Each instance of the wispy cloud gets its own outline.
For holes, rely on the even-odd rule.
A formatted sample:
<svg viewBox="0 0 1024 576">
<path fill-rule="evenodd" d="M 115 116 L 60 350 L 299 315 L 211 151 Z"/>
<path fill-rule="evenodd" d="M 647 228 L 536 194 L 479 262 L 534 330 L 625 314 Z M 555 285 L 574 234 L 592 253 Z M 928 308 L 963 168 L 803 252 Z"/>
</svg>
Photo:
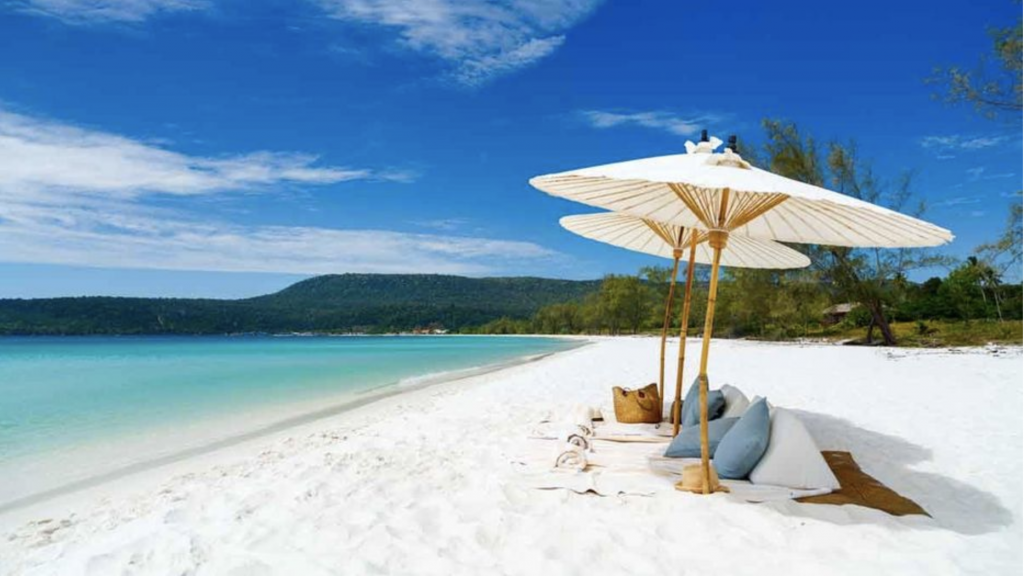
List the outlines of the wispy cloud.
<svg viewBox="0 0 1024 576">
<path fill-rule="evenodd" d="M 977 166 L 966 170 L 970 181 L 975 182 L 982 180 L 999 180 L 1013 178 L 1017 177 L 1015 172 L 1009 172 L 989 173 L 987 167 L 983 166 Z"/>
<path fill-rule="evenodd" d="M 967 174 L 974 180 L 979 179 L 983 175 L 986 170 L 986 167 L 982 166 L 971 168 L 966 170 Z"/>
<path fill-rule="evenodd" d="M 950 198 L 933 203 L 932 205 L 936 207 L 950 207 L 966 205 L 976 204 L 981 202 L 981 198 L 977 196 L 963 196 L 957 197 Z"/>
<path fill-rule="evenodd" d="M 599 4 L 599 0 L 315 0 L 331 18 L 353 24 L 395 30 L 401 47 L 448 63 L 447 76 L 459 84 L 472 87 L 484 84 L 499 76 L 527 67 L 551 54 L 564 43 L 566 31 L 583 19 Z"/>
<path fill-rule="evenodd" d="M 381 30 L 382 46 L 397 46 L 409 52 L 423 55 L 442 63 L 442 78 L 456 85 L 476 88 L 499 77 L 528 67 L 549 56 L 565 43 L 568 31 L 590 14 L 604 0 L 306 0 L 320 8 L 325 17 L 348 25 Z M 135 24 L 163 14 L 205 11 L 215 5 L 215 0 L 6 0 L 16 11 L 60 20 L 73 25 L 106 24 Z M 374 44 L 364 45 L 353 44 L 350 40 L 332 45 L 328 49 L 339 58 L 351 63 L 369 64 Z M 291 26 L 292 30 L 301 31 L 301 27 Z"/>
<path fill-rule="evenodd" d="M 618 111 L 584 110 L 579 112 L 584 121 L 593 127 L 603 129 L 626 126 L 635 126 L 666 131 L 679 136 L 692 136 L 700 130 L 720 121 L 720 116 L 707 114 L 702 115 L 682 116 L 667 111 L 634 111 L 628 112 Z"/>
<path fill-rule="evenodd" d="M 940 156 L 947 159 L 952 157 L 948 152 L 956 150 L 970 151 L 981 150 L 999 145 L 1009 140 L 1011 136 L 1005 135 L 989 135 L 975 136 L 953 135 L 932 135 L 920 138 L 920 145 L 927 149 L 934 149 L 940 151 Z"/>
<path fill-rule="evenodd" d="M 499 271 L 506 267 L 555 258 L 558 254 L 532 243 L 472 237 L 457 237 L 434 234 L 414 234 L 372 229 L 349 230 L 286 226 L 241 226 L 223 222 L 189 219 L 179 215 L 122 206 L 110 207 L 80 207 L 56 212 L 25 205 L 0 205 L 0 259 L 11 262 L 27 262 L 99 267 L 316 274 L 344 272 L 367 272 L 388 273 L 429 272 L 476 275 Z"/>
<path fill-rule="evenodd" d="M 137 23 L 157 15 L 175 12 L 196 11 L 208 8 L 210 4 L 205 0 L 14 0 L 13 5 L 19 11 L 36 15 L 55 18 L 70 24 L 123 23 Z"/>
<path fill-rule="evenodd" d="M 441 219 L 419 220 L 411 223 L 422 228 L 444 231 L 454 231 L 465 227 L 470 222 L 464 218 L 439 218 Z"/>
<path fill-rule="evenodd" d="M 380 272 L 416 271 L 479 274 L 494 271 L 512 263 L 556 258 L 557 254 L 533 243 L 438 234 L 414 234 L 376 229 L 348 230 L 300 226 L 245 225 L 213 218 L 199 208 L 168 208 L 151 200 L 163 197 L 193 198 L 257 192 L 270 194 L 284 186 L 322 186 L 354 181 L 394 180 L 407 181 L 416 176 L 405 172 L 320 165 L 312 154 L 264 151 L 217 157 L 194 156 L 136 139 L 46 119 L 0 110 L 0 260 L 102 267 L 129 267 L 161 269 L 309 273 L 349 271 Z"/>
<path fill-rule="evenodd" d="M 407 181 L 413 178 L 409 173 L 319 165 L 316 156 L 304 153 L 260 151 L 237 155 L 214 157 L 193 156 L 171 150 L 157 144 L 41 118 L 0 110 L 0 192 L 7 196 L 42 196 L 48 193 L 58 193 L 62 196 L 98 195 L 108 199 L 114 196 L 129 198 L 147 194 L 193 195 L 255 189 L 284 184 L 329 184 L 353 180 L 377 179 Z"/>
</svg>

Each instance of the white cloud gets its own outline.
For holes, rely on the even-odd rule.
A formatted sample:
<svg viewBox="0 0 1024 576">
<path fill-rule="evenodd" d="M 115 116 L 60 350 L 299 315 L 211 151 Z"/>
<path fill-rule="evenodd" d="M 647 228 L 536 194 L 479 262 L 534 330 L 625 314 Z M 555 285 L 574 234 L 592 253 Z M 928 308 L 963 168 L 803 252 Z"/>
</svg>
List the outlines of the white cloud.
<svg viewBox="0 0 1024 576">
<path fill-rule="evenodd" d="M 933 135 L 921 138 L 920 143 L 922 147 L 929 149 L 936 149 L 942 151 L 961 150 L 970 151 L 979 150 L 996 146 L 1006 142 L 1010 137 L 1006 135 L 967 136 L 959 135 Z M 944 157 L 952 157 L 947 154 L 943 154 Z"/>
<path fill-rule="evenodd" d="M 981 198 L 974 196 L 969 197 L 965 196 L 955 197 L 946 199 L 935 203 L 935 207 L 948 207 L 966 205 L 976 204 L 981 202 Z"/>
<path fill-rule="evenodd" d="M 312 155 L 264 151 L 223 157 L 194 156 L 123 136 L 0 110 L 0 261 L 183 270 L 279 272 L 310 274 L 350 271 L 373 272 L 435 272 L 481 274 L 515 262 L 545 260 L 557 254 L 533 243 L 431 234 L 414 234 L 375 229 L 347 230 L 299 226 L 243 225 L 211 218 L 200 209 L 170 209 L 152 201 L 160 196 L 185 198 L 257 191 L 268 193 L 282 186 L 326 185 L 355 180 L 411 181 L 413 172 L 320 166 Z"/>
<path fill-rule="evenodd" d="M 275 226 L 242 226 L 225 223 L 184 219 L 178 215 L 121 206 L 114 212 L 98 207 L 79 207 L 55 212 L 31 206 L 0 206 L 0 258 L 7 261 L 100 267 L 311 274 L 347 272 L 407 273 L 428 272 L 477 275 L 500 270 L 503 266 L 553 258 L 558 254 L 531 243 L 468 237 L 455 237 L 433 234 L 413 234 L 382 230 L 345 230 L 309 227 Z"/>
<path fill-rule="evenodd" d="M 464 227 L 470 222 L 466 219 L 462 218 L 439 218 L 441 219 L 422 220 L 410 222 L 415 225 L 424 228 L 446 231 L 453 231 Z"/>
<path fill-rule="evenodd" d="M 262 151 L 239 155 L 219 157 L 191 156 L 156 145 L 118 135 L 0 110 L 0 195 L 42 195 L 59 190 L 61 197 L 89 195 L 132 197 L 148 194 L 192 195 L 254 189 L 283 184 L 329 184 L 353 180 L 377 179 L 408 181 L 416 176 L 407 172 L 317 165 L 315 156 L 303 153 Z"/>
<path fill-rule="evenodd" d="M 978 166 L 966 170 L 966 172 L 969 176 L 971 181 L 986 180 L 997 180 L 1015 178 L 1016 174 L 1012 172 L 989 173 L 987 167 L 983 166 Z"/>
<path fill-rule="evenodd" d="M 175 12 L 194 11 L 206 9 L 210 4 L 205 0 L 14 0 L 14 6 L 22 12 L 55 18 L 70 24 L 113 23 L 135 23 L 160 14 Z"/>
<path fill-rule="evenodd" d="M 1003 173 L 989 174 L 982 179 L 989 180 L 1006 179 L 1015 178 L 1016 174 L 1012 172 L 1007 172 Z"/>
<path fill-rule="evenodd" d="M 564 32 L 583 19 L 599 4 L 600 0 L 316 0 L 331 18 L 355 24 L 392 29 L 398 33 L 399 42 L 403 47 L 448 62 L 451 66 L 449 77 L 463 85 L 478 86 L 499 76 L 528 66 L 552 53 L 565 41 Z"/>
<path fill-rule="evenodd" d="M 720 117 L 713 115 L 700 115 L 689 117 L 682 117 L 672 113 L 663 111 L 617 112 L 594 110 L 585 110 L 579 112 L 583 119 L 593 127 L 603 129 L 625 126 L 636 126 L 667 131 L 673 134 L 681 136 L 692 136 L 701 129 L 720 121 Z"/>
</svg>

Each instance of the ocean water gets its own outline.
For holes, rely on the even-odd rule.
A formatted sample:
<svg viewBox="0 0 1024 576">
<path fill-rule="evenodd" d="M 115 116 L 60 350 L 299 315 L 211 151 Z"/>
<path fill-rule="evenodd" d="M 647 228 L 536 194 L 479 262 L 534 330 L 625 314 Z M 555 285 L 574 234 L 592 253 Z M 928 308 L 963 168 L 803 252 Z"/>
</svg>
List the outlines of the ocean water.
<svg viewBox="0 0 1024 576">
<path fill-rule="evenodd" d="M 247 432 L 277 422 L 345 404 L 368 393 L 422 381 L 422 377 L 515 361 L 523 357 L 565 350 L 576 343 L 556 338 L 498 337 L 254 337 L 0 337 L 0 484 L 0 504 L 56 487 Z"/>
</svg>

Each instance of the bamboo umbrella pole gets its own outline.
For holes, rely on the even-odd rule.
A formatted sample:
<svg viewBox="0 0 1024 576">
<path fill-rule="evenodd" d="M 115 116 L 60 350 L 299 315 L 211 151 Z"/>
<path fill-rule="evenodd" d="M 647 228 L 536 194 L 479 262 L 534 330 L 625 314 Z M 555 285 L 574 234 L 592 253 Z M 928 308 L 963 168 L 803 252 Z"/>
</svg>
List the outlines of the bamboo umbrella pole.
<svg viewBox="0 0 1024 576">
<path fill-rule="evenodd" d="M 659 400 L 663 402 L 664 398 L 664 389 L 665 361 L 667 337 L 671 318 L 671 313 L 674 297 L 674 293 L 678 272 L 679 264 L 682 252 L 678 247 L 673 250 L 673 265 L 669 290 L 666 303 L 660 350 L 659 381 Z"/>
<path fill-rule="evenodd" d="M 726 246 L 729 234 L 728 230 L 724 229 L 729 198 L 729 189 L 724 189 L 717 221 L 722 228 L 709 231 L 708 239 L 709 245 L 713 250 L 713 256 L 706 315 L 703 337 L 699 376 L 699 399 L 701 450 L 702 488 L 704 494 L 709 494 L 711 486 L 707 404 L 708 386 L 707 367 L 711 335 L 713 330 L 721 252 Z"/>
<path fill-rule="evenodd" d="M 681 317 L 680 342 L 678 352 L 676 381 L 674 401 L 672 405 L 673 415 L 673 437 L 678 435 L 681 423 L 682 385 L 685 360 L 685 354 L 694 272 L 698 231 L 694 228 L 690 242 L 690 251 L 687 269 L 687 273 Z"/>
</svg>

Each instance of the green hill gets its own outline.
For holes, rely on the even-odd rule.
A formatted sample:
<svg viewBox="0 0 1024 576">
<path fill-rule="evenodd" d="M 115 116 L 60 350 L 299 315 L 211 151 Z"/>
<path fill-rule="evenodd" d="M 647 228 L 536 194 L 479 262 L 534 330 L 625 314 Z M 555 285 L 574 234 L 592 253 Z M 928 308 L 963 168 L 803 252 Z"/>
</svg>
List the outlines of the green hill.
<svg viewBox="0 0 1024 576">
<path fill-rule="evenodd" d="M 157 298 L 86 297 L 35 299 L 0 299 L 0 334 L 44 335 L 69 334 L 218 334 L 252 332 L 390 332 L 437 324 L 452 330 L 479 325 L 501 317 L 527 318 L 544 305 L 578 299 L 599 288 L 599 281 L 575 281 L 526 277 L 512 278 L 470 278 L 442 275 L 404 275 L 345 274 L 313 277 L 273 294 L 240 300 Z"/>
</svg>

